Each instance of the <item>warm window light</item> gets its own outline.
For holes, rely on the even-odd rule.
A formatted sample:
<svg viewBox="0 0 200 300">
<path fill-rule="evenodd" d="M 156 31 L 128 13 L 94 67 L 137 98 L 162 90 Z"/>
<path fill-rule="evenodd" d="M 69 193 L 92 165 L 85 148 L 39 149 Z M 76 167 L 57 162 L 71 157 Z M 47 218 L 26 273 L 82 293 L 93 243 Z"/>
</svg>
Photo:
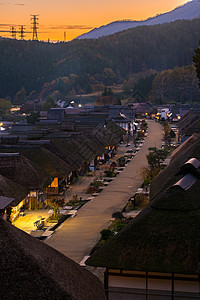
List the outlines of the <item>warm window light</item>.
<svg viewBox="0 0 200 300">
<path fill-rule="evenodd" d="M 21 110 L 20 109 L 20 107 L 12 107 L 10 110 L 12 112 Z"/>
</svg>

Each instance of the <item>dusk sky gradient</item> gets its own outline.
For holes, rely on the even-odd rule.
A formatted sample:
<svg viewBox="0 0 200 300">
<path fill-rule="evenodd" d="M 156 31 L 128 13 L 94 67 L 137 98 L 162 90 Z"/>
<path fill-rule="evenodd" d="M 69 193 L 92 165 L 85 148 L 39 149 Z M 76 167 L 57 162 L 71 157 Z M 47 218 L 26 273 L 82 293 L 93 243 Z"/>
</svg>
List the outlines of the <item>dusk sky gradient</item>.
<svg viewBox="0 0 200 300">
<path fill-rule="evenodd" d="M 31 28 L 31 15 L 35 14 L 39 15 L 39 25 L 38 36 L 39 40 L 62 41 L 64 40 L 64 32 L 66 32 L 66 41 L 70 40 L 96 27 L 102 26 L 114 21 L 126 19 L 137 20 L 143 20 L 156 15 L 170 11 L 178 6 L 188 2 L 187 0 L 100 0 L 33 0 L 0 0 L 0 9 L 1 13 L 0 26 L 0 36 L 5 37 L 11 37 L 10 30 L 10 26 L 16 26 L 16 30 L 18 30 L 20 25 L 24 25 L 29 33 L 24 34 L 26 39 L 32 39 Z M 19 34 L 17 34 L 17 38 L 19 38 Z"/>
</svg>

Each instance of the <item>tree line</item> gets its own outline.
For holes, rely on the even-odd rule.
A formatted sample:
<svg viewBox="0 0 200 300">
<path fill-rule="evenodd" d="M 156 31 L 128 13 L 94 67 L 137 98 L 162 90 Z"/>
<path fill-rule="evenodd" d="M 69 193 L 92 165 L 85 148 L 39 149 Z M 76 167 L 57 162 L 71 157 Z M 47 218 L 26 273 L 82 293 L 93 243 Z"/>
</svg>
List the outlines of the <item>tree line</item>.
<svg viewBox="0 0 200 300">
<path fill-rule="evenodd" d="M 152 26 L 143 26 L 127 30 L 113 35 L 92 40 L 76 40 L 66 43 L 59 43 L 55 44 L 33 41 L 21 41 L 9 39 L 0 39 L 0 98 L 10 97 L 11 101 L 18 101 L 19 95 L 23 94 L 23 98 L 22 102 L 31 99 L 38 97 L 45 98 L 51 92 L 56 92 L 60 98 L 76 94 L 87 93 L 115 83 L 120 84 L 130 81 L 131 76 L 140 72 L 146 72 L 151 69 L 154 70 L 154 74 L 166 70 L 191 65 L 194 53 L 194 49 L 198 47 L 198 42 L 200 38 L 200 20 L 197 19 L 192 21 L 186 20 Z M 145 93 L 149 92 L 149 85 Z M 153 75 L 152 80 L 156 79 Z"/>
</svg>

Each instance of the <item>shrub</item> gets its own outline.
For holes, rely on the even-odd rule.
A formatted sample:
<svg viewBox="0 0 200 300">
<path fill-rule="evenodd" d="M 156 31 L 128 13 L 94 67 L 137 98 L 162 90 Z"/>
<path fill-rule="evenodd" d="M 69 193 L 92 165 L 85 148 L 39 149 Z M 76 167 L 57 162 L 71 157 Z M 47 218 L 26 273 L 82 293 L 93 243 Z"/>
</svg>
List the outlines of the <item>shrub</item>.
<svg viewBox="0 0 200 300">
<path fill-rule="evenodd" d="M 114 167 L 115 169 L 117 165 L 116 162 L 112 162 L 110 165 L 110 167 L 114 169 Z"/>
<path fill-rule="evenodd" d="M 92 194 L 98 192 L 98 188 L 97 188 L 93 186 L 89 186 L 86 191 L 86 194 Z"/>
<path fill-rule="evenodd" d="M 103 186 L 103 183 L 102 182 L 98 180 L 94 180 L 94 181 L 90 183 L 90 186 L 97 188 L 97 189 L 101 186 Z"/>
<path fill-rule="evenodd" d="M 137 207 L 141 207 L 142 208 L 146 206 L 148 204 L 149 200 L 148 196 L 143 194 L 137 194 L 135 197 L 135 202 Z"/>
<path fill-rule="evenodd" d="M 111 169 L 107 169 L 109 170 L 105 170 L 104 173 L 106 177 L 115 177 L 116 175 L 116 173 Z"/>
<path fill-rule="evenodd" d="M 126 224 L 125 224 L 118 219 L 116 223 L 115 230 L 117 232 L 118 232 L 126 226 Z"/>
<path fill-rule="evenodd" d="M 114 234 L 111 230 L 107 229 L 104 229 L 100 232 L 101 236 L 101 240 L 105 240 L 106 241 L 110 239 Z"/>
<path fill-rule="evenodd" d="M 121 158 L 117 159 L 117 161 L 120 167 L 124 167 L 126 162 L 126 158 L 124 157 L 119 157 Z"/>
<path fill-rule="evenodd" d="M 117 211 L 119 212 L 116 212 L 112 214 L 112 218 L 119 219 L 120 220 L 124 219 L 124 217 L 122 213 L 123 212 Z"/>
</svg>

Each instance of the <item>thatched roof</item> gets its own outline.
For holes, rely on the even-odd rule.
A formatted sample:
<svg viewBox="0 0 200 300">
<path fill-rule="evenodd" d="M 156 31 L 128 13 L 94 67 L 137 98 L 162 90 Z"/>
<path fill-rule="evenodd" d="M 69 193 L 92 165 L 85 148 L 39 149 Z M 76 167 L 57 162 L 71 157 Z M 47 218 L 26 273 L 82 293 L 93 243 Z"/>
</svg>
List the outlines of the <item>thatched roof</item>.
<svg viewBox="0 0 200 300">
<path fill-rule="evenodd" d="M 76 147 L 71 142 L 70 144 L 67 138 L 54 138 L 56 139 L 52 139 L 52 141 L 50 145 L 45 146 L 46 149 L 51 152 L 58 156 L 61 159 L 71 166 L 74 169 L 79 169 L 82 163 L 82 159 L 77 155 L 76 154 Z"/>
<path fill-rule="evenodd" d="M 6 208 L 14 201 L 16 200 L 13 198 L 9 198 L 4 196 L 0 196 L 0 210 L 4 210 Z"/>
<path fill-rule="evenodd" d="M 24 146 L 24 140 L 22 145 L 16 145 L 12 148 L 8 147 L 0 148 L 0 153 L 4 152 L 9 153 L 18 152 L 25 157 L 34 163 L 41 169 L 43 170 L 54 178 L 56 177 L 60 178 L 64 178 L 65 177 L 71 172 L 72 168 L 71 166 L 61 159 L 55 154 L 49 151 L 42 146 L 49 145 L 50 145 L 50 141 L 49 143 L 43 140 L 39 141 L 37 141 L 38 146 L 31 145 L 35 142 L 33 141 L 26 141 L 26 143 Z M 41 141 L 41 146 L 40 144 Z"/>
<path fill-rule="evenodd" d="M 198 114 L 194 111 L 192 109 L 186 113 L 178 122 L 179 132 L 179 134 L 184 135 L 187 130 L 198 118 Z"/>
<path fill-rule="evenodd" d="M 0 174 L 5 177 L 30 190 L 33 189 L 38 189 L 43 188 L 49 185 L 53 180 L 53 178 L 35 164 L 23 156 L 19 154 L 20 155 L 14 155 L 8 154 L 2 155 L 1 153 L 0 158 Z"/>
<path fill-rule="evenodd" d="M 72 138 L 73 140 L 77 145 L 78 154 L 81 156 L 84 161 L 90 161 L 95 158 L 95 157 L 98 153 L 98 150 L 95 142 L 90 139 L 86 134 L 82 134 L 78 136 L 73 136 Z"/>
<path fill-rule="evenodd" d="M 47 173 L 51 175 L 53 177 L 63 178 L 65 177 L 71 172 L 72 168 L 71 166 L 62 160 L 56 155 L 52 153 L 46 149 L 42 147 L 38 148 L 36 148 L 22 149 L 21 152 L 25 157 L 32 161 L 36 164 Z"/>
<path fill-rule="evenodd" d="M 195 178 L 186 190 L 180 184 L 173 186 L 158 196 L 124 229 L 118 233 L 114 238 L 103 247 L 89 258 L 86 263 L 93 266 L 105 267 L 113 269 L 118 269 L 144 271 L 185 274 L 200 274 L 200 199 L 199 195 L 200 191 L 200 179 Z"/>
<path fill-rule="evenodd" d="M 200 132 L 200 119 L 195 120 L 185 131 L 185 135 L 187 136 L 190 136 L 196 132 Z"/>
<path fill-rule="evenodd" d="M 96 153 L 96 155 L 100 155 L 100 154 L 104 153 L 106 145 L 107 147 L 109 143 L 108 139 L 107 141 L 104 136 L 100 130 L 100 128 L 104 128 L 102 127 L 96 127 L 94 128 L 85 128 L 80 131 L 84 134 L 82 135 L 86 136 L 90 141 L 89 146 L 93 148 Z"/>
<path fill-rule="evenodd" d="M 151 201 L 164 190 L 168 188 L 172 185 L 173 185 L 176 180 L 180 180 L 178 175 L 176 175 L 179 171 L 180 167 L 189 159 L 193 157 L 194 158 L 200 159 L 200 136 L 199 134 L 195 134 L 187 140 L 175 150 L 173 154 L 169 165 L 155 177 L 151 183 L 150 188 L 150 197 Z"/>
<path fill-rule="evenodd" d="M 105 299 L 105 296 L 102 283 L 90 272 L 82 268 L 70 259 L 44 243 L 34 238 L 10 224 L 2 219 L 0 219 L 0 241 L 0 253 L 1 257 L 0 264 L 0 279 L 1 283 L 0 294 L 0 299 L 60 299 L 83 300 L 93 299 L 96 300 L 101 300 Z"/>
<path fill-rule="evenodd" d="M 72 135 L 71 137 L 67 138 L 55 138 L 52 140 L 53 144 L 57 148 L 55 153 L 69 164 L 75 168 L 75 169 L 80 167 L 85 161 L 91 161 L 97 154 L 94 148 L 94 143 L 84 134 L 79 133 L 79 135 Z M 47 147 L 50 151 L 54 151 L 56 150 L 51 147 L 47 146 Z M 64 152 L 66 154 L 63 156 Z"/>
<path fill-rule="evenodd" d="M 24 188 L 16 183 L 6 178 L 1 175 L 0 176 L 0 196 L 4 196 L 6 197 L 13 198 L 15 199 L 13 203 L 14 207 L 16 205 L 20 202 L 28 195 L 29 191 Z"/>
<path fill-rule="evenodd" d="M 109 121 L 108 123 L 107 121 L 106 129 L 110 131 L 111 133 L 111 135 L 109 139 L 111 144 L 113 145 L 117 145 L 122 137 L 126 132 L 126 131 L 117 124 L 115 122 L 111 121 Z"/>
</svg>

